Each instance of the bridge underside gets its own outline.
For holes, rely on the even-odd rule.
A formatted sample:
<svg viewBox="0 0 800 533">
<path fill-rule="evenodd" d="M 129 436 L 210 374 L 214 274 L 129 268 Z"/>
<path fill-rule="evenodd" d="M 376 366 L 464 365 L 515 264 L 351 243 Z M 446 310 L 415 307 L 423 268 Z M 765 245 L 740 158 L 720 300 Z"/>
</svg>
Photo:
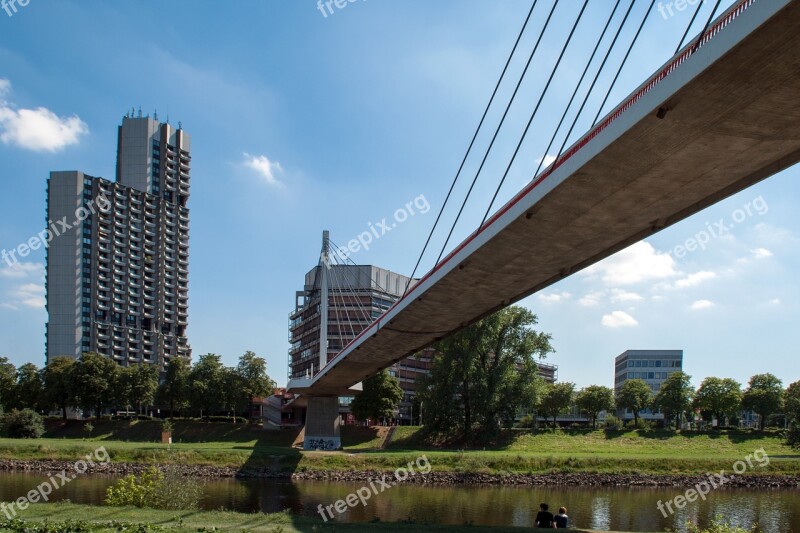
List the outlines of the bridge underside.
<svg viewBox="0 0 800 533">
<path fill-rule="evenodd" d="M 289 383 L 293 393 L 346 394 L 350 386 L 496 310 L 521 299 L 800 161 L 800 27 L 800 2 L 757 1 L 728 26 L 542 182 L 521 192 L 484 231 L 474 236 L 409 295 L 313 379 Z"/>
</svg>

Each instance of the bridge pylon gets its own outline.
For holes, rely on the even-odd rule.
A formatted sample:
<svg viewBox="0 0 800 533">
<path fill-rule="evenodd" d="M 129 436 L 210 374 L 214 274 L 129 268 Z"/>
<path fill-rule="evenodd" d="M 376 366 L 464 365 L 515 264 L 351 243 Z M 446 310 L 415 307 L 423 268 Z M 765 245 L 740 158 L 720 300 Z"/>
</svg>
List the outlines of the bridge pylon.
<svg viewBox="0 0 800 533">
<path fill-rule="evenodd" d="M 313 396 L 308 398 L 306 415 L 305 434 L 303 445 L 303 450 L 330 451 L 341 449 L 339 402 L 338 396 Z"/>
</svg>

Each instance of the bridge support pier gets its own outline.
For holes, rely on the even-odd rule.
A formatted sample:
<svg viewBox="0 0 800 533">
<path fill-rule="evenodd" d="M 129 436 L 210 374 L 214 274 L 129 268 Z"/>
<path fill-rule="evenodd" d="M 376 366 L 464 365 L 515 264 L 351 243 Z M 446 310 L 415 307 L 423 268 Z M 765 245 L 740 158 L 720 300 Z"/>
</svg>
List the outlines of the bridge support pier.
<svg viewBox="0 0 800 533">
<path fill-rule="evenodd" d="M 304 443 L 303 450 L 337 450 L 341 449 L 339 403 L 338 397 L 309 397 L 307 406 Z"/>
</svg>

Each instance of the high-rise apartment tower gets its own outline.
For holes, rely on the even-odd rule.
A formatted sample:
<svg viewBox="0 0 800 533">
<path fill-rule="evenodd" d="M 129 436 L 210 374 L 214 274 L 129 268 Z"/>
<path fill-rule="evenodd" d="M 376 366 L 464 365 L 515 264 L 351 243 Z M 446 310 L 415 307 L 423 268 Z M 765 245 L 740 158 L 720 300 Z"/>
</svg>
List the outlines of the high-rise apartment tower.
<svg viewBox="0 0 800 533">
<path fill-rule="evenodd" d="M 47 310 L 49 315 L 46 337 L 47 360 L 60 356 L 77 357 L 86 352 L 95 352 L 109 356 L 122 366 L 141 364 L 157 365 L 161 370 L 172 357 L 192 357 L 186 334 L 188 319 L 189 215 L 187 205 L 190 194 L 190 136 L 183 130 L 140 114 L 125 115 L 119 128 L 116 183 L 76 171 L 51 172 L 48 184 Z"/>
</svg>

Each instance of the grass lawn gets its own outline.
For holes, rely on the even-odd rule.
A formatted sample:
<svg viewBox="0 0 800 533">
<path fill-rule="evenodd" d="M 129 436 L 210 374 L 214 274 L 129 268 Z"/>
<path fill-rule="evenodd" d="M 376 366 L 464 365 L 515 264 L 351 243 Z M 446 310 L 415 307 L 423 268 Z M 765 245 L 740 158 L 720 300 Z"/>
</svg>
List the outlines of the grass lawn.
<svg viewBox="0 0 800 533">
<path fill-rule="evenodd" d="M 496 440 L 484 449 L 461 450 L 430 446 L 422 442 L 417 428 L 399 427 L 389 448 L 381 451 L 376 448 L 382 440 L 381 428 L 343 427 L 342 435 L 345 451 L 340 453 L 301 452 L 290 447 L 296 436 L 296 431 L 271 432 L 244 425 L 175 421 L 172 446 L 160 444 L 159 423 L 151 421 L 128 422 L 98 421 L 91 435 L 87 435 L 80 424 L 72 423 L 51 425 L 44 438 L 33 440 L 0 439 L 0 459 L 55 459 L 72 461 L 103 445 L 115 462 L 157 463 L 164 462 L 244 468 L 279 467 L 287 471 L 393 469 L 426 454 L 435 472 L 518 473 L 573 472 L 652 474 L 698 474 L 721 469 L 731 470 L 732 464 L 763 448 L 770 457 L 770 466 L 754 472 L 766 474 L 800 474 L 800 451 L 787 447 L 779 434 L 743 431 L 678 434 L 660 431 L 624 431 L 610 432 L 581 430 L 532 432 L 528 430 L 509 430 L 500 432 Z"/>
<path fill-rule="evenodd" d="M 361 533 L 376 532 L 395 533 L 421 530 L 446 533 L 474 532 L 479 533 L 519 533 L 527 529 L 507 527 L 452 526 L 373 522 L 361 524 L 325 523 L 320 519 L 294 516 L 285 513 L 267 514 L 246 514 L 217 511 L 161 511 L 148 509 L 86 506 L 66 503 L 34 504 L 18 515 L 28 526 L 46 521 L 57 528 L 50 531 L 63 531 L 67 529 L 67 521 L 88 521 L 98 527 L 95 531 L 133 531 L 142 532 L 156 529 L 135 529 L 131 526 L 138 524 L 153 526 L 172 532 L 223 531 L 289 533 L 316 533 L 328 532 Z M 0 527 L 0 531 L 23 531 L 23 528 L 15 529 Z M 5 518 L 0 514 L 0 525 Z M 129 529 L 119 529 L 127 525 Z"/>
</svg>

